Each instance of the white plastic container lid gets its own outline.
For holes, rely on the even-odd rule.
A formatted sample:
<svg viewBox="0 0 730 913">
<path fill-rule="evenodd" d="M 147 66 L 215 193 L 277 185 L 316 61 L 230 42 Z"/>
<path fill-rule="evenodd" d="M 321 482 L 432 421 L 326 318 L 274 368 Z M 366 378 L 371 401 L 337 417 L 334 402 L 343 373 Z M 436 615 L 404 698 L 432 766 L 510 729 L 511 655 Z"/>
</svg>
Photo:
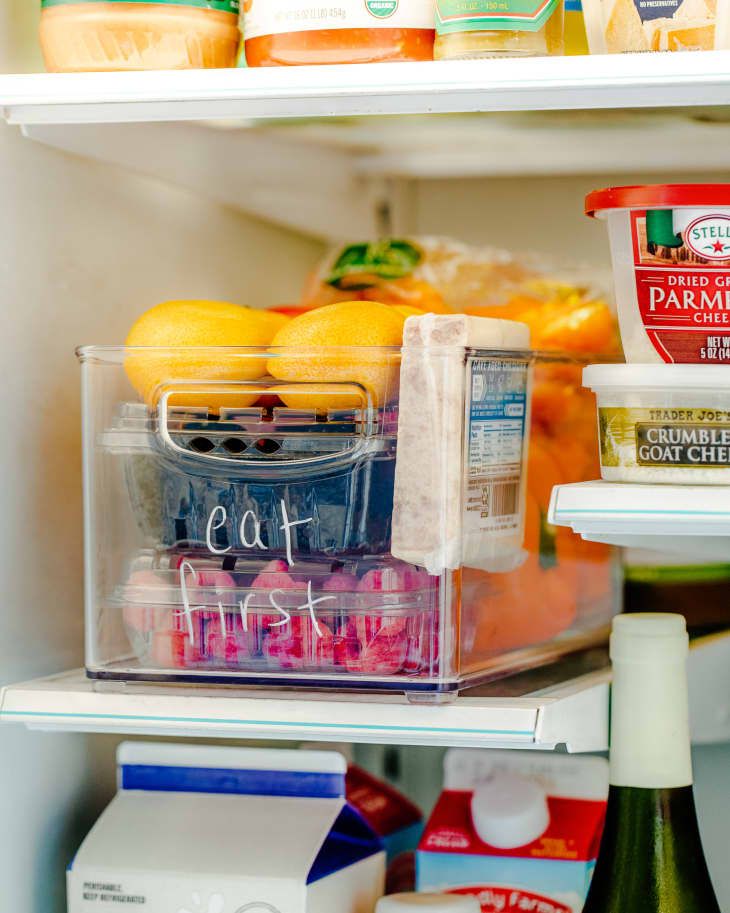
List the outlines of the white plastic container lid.
<svg viewBox="0 0 730 913">
<path fill-rule="evenodd" d="M 545 790 L 535 780 L 512 771 L 497 771 L 493 777 L 475 787 L 471 802 L 472 821 L 479 838 L 489 845 L 501 849 L 510 849 L 530 844 L 547 830 L 550 819 Z"/>
<path fill-rule="evenodd" d="M 426 893 L 407 893 L 403 892 L 384 896 L 379 899 L 375 909 L 375 913 L 411 913 L 415 910 L 423 910 L 429 913 L 481 913 L 481 907 L 479 901 L 475 895 Z"/>
<path fill-rule="evenodd" d="M 626 390 L 645 389 L 668 390 L 708 390 L 716 393 L 724 388 L 730 390 L 730 373 L 727 365 L 665 364 L 599 364 L 587 366 L 583 372 L 583 385 L 596 392 L 609 388 Z"/>
</svg>

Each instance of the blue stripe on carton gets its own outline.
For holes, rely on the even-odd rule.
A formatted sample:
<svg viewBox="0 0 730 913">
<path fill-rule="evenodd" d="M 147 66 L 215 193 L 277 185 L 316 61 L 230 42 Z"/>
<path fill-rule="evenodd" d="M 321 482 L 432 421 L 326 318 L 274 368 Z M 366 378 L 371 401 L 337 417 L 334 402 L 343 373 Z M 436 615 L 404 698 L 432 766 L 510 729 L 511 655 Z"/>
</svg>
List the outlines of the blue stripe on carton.
<svg viewBox="0 0 730 913">
<path fill-rule="evenodd" d="M 345 790 L 344 775 L 337 773 L 298 771 L 264 770 L 190 767 L 154 765 L 121 765 L 120 785 L 122 789 L 155 791 L 300 797 L 307 798 L 344 798 Z"/>
<path fill-rule="evenodd" d="M 362 816 L 352 806 L 344 805 L 318 853 L 307 877 L 307 885 L 320 880 L 331 874 L 372 856 L 384 849 L 383 842 L 370 827 Z"/>
</svg>

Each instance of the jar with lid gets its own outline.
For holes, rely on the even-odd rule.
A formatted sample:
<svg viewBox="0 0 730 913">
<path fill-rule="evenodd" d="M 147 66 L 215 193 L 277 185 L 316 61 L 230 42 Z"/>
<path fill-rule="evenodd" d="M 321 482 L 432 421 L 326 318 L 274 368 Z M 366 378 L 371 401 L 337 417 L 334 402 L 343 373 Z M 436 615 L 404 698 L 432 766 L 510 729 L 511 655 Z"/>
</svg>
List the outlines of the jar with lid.
<svg viewBox="0 0 730 913">
<path fill-rule="evenodd" d="M 340 0 L 335 4 L 320 6 L 306 0 L 245 0 L 243 21 L 246 61 L 252 67 L 291 65 L 360 63 L 391 61 L 420 61 L 433 59 L 434 25 L 433 0 Z"/>
<path fill-rule="evenodd" d="M 436 36 L 433 55 L 437 59 L 465 59 L 490 57 L 560 55 L 564 53 L 564 0 L 461 0 L 436 0 Z"/>
<path fill-rule="evenodd" d="M 50 72 L 67 72 L 235 67 L 240 37 L 238 25 L 239 0 L 157 0 L 153 3 L 129 0 L 41 0 L 40 42 L 46 66 Z"/>
</svg>

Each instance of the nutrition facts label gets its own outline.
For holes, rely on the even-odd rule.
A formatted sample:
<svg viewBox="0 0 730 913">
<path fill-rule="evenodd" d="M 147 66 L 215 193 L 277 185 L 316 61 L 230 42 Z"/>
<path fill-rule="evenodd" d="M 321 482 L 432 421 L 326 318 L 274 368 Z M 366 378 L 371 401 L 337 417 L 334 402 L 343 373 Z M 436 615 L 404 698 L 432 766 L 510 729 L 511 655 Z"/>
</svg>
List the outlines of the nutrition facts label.
<svg viewBox="0 0 730 913">
<path fill-rule="evenodd" d="M 474 358 L 469 361 L 470 383 L 470 396 L 468 402 L 468 422 L 466 492 L 466 524 L 470 530 L 512 531 L 519 526 L 522 482 L 522 463 L 527 405 L 528 365 L 524 362 Z"/>
</svg>

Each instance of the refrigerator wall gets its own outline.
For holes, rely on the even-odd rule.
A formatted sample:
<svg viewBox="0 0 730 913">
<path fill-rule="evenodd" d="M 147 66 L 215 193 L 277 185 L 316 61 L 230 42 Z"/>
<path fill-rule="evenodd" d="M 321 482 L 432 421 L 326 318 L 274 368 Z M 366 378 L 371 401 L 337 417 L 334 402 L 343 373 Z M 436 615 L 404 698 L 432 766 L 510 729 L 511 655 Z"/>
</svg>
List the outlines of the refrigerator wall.
<svg viewBox="0 0 730 913">
<path fill-rule="evenodd" d="M 165 185 L 109 167 L 93 165 L 24 140 L 16 128 L 0 127 L 0 174 L 4 175 L 0 213 L 0 290 L 3 314 L 0 347 L 3 381 L 0 446 L 4 483 L 0 488 L 0 576 L 4 582 L 0 628 L 0 685 L 79 666 L 83 656 L 82 523 L 79 395 L 79 374 L 73 347 L 83 342 L 113 343 L 123 340 L 133 318 L 148 306 L 165 298 L 201 296 L 267 305 L 294 300 L 305 270 L 320 252 L 317 245 Z M 0 908 L 31 913 L 56 913 L 65 909 L 63 873 L 71 855 L 114 787 L 113 739 L 75 735 L 47 735 L 5 725 L 0 734 Z"/>
</svg>

